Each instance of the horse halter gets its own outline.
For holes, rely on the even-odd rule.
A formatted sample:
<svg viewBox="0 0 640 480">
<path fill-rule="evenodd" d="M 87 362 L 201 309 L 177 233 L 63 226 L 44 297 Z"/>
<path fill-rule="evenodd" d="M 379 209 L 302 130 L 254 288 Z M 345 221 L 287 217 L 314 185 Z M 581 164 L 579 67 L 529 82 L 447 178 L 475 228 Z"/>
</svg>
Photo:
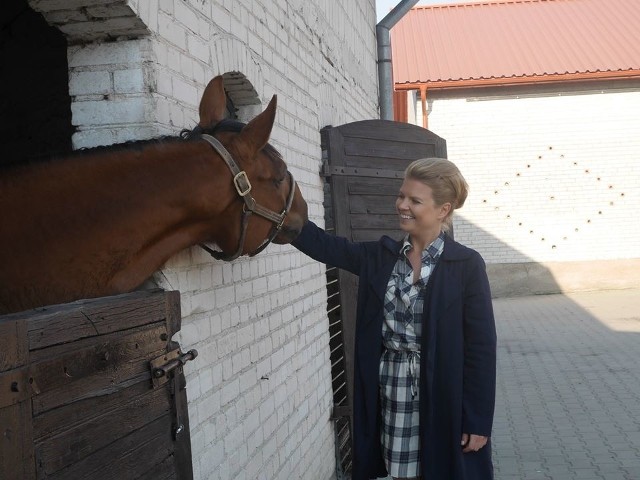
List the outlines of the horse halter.
<svg viewBox="0 0 640 480">
<path fill-rule="evenodd" d="M 291 208 L 295 193 L 296 183 L 292 174 L 287 170 L 290 181 L 290 191 L 283 211 L 279 214 L 258 204 L 250 193 L 252 188 L 251 184 L 244 170 L 240 170 L 238 165 L 223 145 L 213 136 L 206 134 L 200 134 L 200 138 L 208 142 L 212 147 L 223 159 L 233 175 L 233 184 L 239 196 L 244 200 L 241 230 L 238 247 L 234 254 L 228 255 L 221 251 L 216 251 L 203 244 L 199 246 L 219 260 L 230 261 L 237 259 L 242 253 L 246 236 L 249 219 L 254 213 L 270 221 L 274 224 L 269 235 L 255 251 L 248 255 L 253 256 L 263 251 L 279 233 Z"/>
</svg>

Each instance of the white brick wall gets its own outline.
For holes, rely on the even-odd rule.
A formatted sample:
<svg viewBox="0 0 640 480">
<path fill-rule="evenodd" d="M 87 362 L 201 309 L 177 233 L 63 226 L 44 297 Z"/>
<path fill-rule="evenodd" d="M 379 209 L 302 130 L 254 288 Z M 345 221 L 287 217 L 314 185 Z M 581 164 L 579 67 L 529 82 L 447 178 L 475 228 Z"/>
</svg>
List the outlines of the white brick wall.
<svg viewBox="0 0 640 480">
<path fill-rule="evenodd" d="M 69 78 L 69 93 L 72 99 L 72 123 L 78 128 L 72 139 L 74 148 L 80 148 L 124 142 L 130 140 L 150 138 L 156 135 L 159 130 L 154 126 L 155 108 L 155 100 L 150 91 L 149 79 L 153 72 L 151 42 L 146 39 L 99 44 L 79 45 L 70 46 L 68 50 Z"/>
<path fill-rule="evenodd" d="M 489 91 L 475 91 L 469 99 L 463 94 L 429 92 L 429 129 L 447 140 L 448 157 L 458 164 L 471 186 L 467 204 L 460 210 L 455 225 L 457 238 L 480 251 L 488 263 L 559 262 L 640 258 L 640 224 L 635 220 L 640 199 L 640 89 L 638 83 L 625 85 L 609 83 L 603 88 L 593 86 L 558 89 L 522 88 L 508 96 Z M 417 118 L 421 124 L 421 108 L 418 95 Z"/>
<path fill-rule="evenodd" d="M 308 202 L 311 219 L 323 224 L 323 194 L 320 176 L 320 128 L 377 116 L 377 91 L 374 1 L 352 2 L 249 0 L 129 0 L 126 5 L 142 22 L 150 34 L 125 41 L 69 47 L 70 82 L 74 125 L 80 129 L 73 139 L 76 148 L 172 134 L 197 123 L 197 107 L 206 83 L 216 74 L 239 71 L 251 83 L 263 108 L 274 93 L 278 95 L 278 111 L 271 142 L 281 151 Z M 177 339 L 184 349 L 197 348 L 200 356 L 186 366 L 194 473 L 196 479 L 326 479 L 335 477 L 334 427 L 330 419 L 332 400 L 324 268 L 289 246 L 272 246 L 254 259 L 242 258 L 230 264 L 214 261 L 198 247 L 182 252 L 171 259 L 157 277 L 163 287 L 180 290 L 184 326 Z M 242 119 L 253 116 L 257 106 L 246 106 L 239 112 Z"/>
</svg>

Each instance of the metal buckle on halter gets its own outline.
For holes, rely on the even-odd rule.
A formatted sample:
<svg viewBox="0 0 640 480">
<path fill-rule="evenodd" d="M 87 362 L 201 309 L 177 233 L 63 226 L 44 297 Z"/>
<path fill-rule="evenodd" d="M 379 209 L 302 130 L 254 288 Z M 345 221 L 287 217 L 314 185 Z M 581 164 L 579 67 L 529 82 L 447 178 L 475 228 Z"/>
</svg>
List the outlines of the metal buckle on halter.
<svg viewBox="0 0 640 480">
<path fill-rule="evenodd" d="M 238 194 L 243 197 L 249 194 L 252 188 L 251 184 L 247 176 L 245 171 L 241 171 L 235 175 L 233 179 L 234 185 L 236 189 Z M 244 187 L 240 184 L 240 180 L 246 183 L 246 187 L 242 188 Z"/>
</svg>

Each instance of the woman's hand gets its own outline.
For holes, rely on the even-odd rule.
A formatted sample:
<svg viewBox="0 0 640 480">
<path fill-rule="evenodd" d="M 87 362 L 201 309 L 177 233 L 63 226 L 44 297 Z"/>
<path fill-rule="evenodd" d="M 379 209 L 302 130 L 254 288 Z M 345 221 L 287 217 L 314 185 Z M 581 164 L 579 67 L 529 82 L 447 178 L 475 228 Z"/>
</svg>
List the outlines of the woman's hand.
<svg viewBox="0 0 640 480">
<path fill-rule="evenodd" d="M 479 450 L 487 444 L 488 437 L 471 434 L 463 433 L 462 436 L 461 445 L 463 448 L 463 453 L 475 452 Z"/>
</svg>

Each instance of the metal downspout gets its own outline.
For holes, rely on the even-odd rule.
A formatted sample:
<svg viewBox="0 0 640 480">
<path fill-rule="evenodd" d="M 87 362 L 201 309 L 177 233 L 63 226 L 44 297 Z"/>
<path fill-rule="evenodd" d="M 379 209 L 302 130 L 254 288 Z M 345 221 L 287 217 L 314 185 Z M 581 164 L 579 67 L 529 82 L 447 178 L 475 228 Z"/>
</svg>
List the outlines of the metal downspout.
<svg viewBox="0 0 640 480">
<path fill-rule="evenodd" d="M 380 118 L 384 120 L 394 120 L 393 107 L 393 94 L 391 53 L 390 34 L 390 30 L 419 0 L 402 0 L 376 25 L 376 29 L 378 60 L 377 59 L 378 73 L 379 103 L 380 107 Z"/>
</svg>

